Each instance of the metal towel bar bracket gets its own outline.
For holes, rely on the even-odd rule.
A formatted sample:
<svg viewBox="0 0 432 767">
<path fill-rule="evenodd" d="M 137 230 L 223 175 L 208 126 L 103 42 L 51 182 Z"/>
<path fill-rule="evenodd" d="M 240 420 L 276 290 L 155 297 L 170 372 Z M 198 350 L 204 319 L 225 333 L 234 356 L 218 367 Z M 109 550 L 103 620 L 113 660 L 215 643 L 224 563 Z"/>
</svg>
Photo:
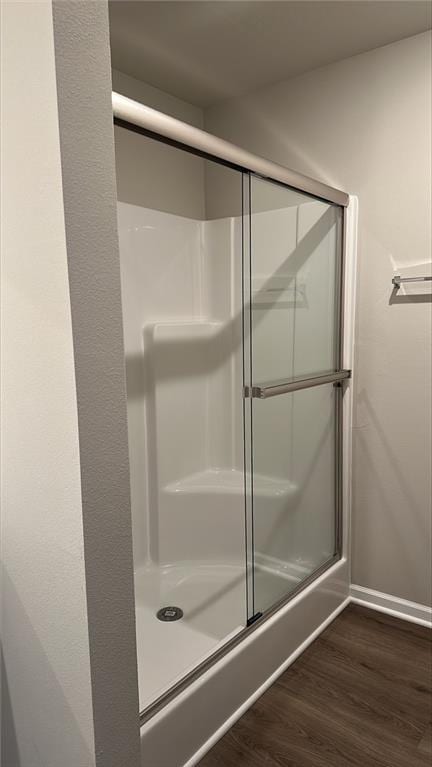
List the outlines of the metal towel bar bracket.
<svg viewBox="0 0 432 767">
<path fill-rule="evenodd" d="M 402 283 L 421 282 L 432 281 L 432 276 L 407 277 L 402 277 L 399 275 L 395 275 L 392 280 L 392 284 L 398 289 L 400 288 Z"/>
</svg>

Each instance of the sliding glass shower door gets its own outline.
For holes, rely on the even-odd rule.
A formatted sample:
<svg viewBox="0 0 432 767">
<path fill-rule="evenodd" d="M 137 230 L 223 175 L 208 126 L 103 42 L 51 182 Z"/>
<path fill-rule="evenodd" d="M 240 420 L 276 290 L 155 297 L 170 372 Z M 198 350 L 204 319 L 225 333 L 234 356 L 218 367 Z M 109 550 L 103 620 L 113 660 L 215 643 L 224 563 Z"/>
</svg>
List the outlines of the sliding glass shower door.
<svg viewBox="0 0 432 767">
<path fill-rule="evenodd" d="M 338 555 L 340 417 L 341 383 L 341 352 L 340 304 L 342 272 L 342 209 L 275 183 L 250 175 L 245 193 L 248 198 L 249 215 L 245 228 L 244 290 L 245 294 L 245 370 L 246 460 L 249 467 L 248 510 L 250 534 L 249 622 L 286 597 Z"/>
</svg>

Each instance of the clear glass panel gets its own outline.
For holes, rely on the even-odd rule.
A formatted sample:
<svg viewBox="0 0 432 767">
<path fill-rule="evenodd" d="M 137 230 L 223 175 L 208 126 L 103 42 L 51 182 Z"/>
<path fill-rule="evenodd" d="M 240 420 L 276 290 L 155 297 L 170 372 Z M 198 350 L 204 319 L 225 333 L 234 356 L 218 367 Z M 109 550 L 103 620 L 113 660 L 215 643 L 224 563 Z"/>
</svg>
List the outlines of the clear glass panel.
<svg viewBox="0 0 432 767">
<path fill-rule="evenodd" d="M 336 432 L 335 401 L 339 391 L 331 384 L 273 397 L 266 400 L 253 399 L 253 467 L 254 571 L 254 613 L 264 611 L 286 596 L 321 565 L 335 554 L 335 442 Z"/>
<path fill-rule="evenodd" d="M 340 330 L 339 320 L 342 246 L 342 208 L 251 175 L 250 180 L 250 259 L 245 270 L 244 284 L 250 310 L 245 312 L 245 336 L 250 331 L 247 385 L 255 386 L 324 374 L 339 368 Z M 261 400 L 250 399 L 251 416 L 250 461 L 252 482 L 251 495 L 254 567 L 253 574 L 253 614 L 263 612 L 287 595 L 324 563 L 334 556 L 336 548 L 337 469 L 336 465 L 338 408 L 336 404 L 337 391 L 331 384 Z"/>
<path fill-rule="evenodd" d="M 115 128 L 119 202 L 118 209 L 126 371 L 136 600 L 136 615 L 140 708 L 142 710 L 245 626 L 247 618 L 244 482 L 242 311 L 242 173 L 121 128 Z M 177 620 L 158 620 L 157 612 L 166 607 L 178 607 L 184 614 Z M 164 616 L 169 619 L 179 617 L 175 611 Z"/>
<path fill-rule="evenodd" d="M 340 261 L 342 209 L 276 184 L 251 176 L 251 291 L 253 338 L 253 383 L 292 379 L 335 370 L 338 366 L 338 336 L 337 327 L 339 310 L 338 271 Z"/>
</svg>

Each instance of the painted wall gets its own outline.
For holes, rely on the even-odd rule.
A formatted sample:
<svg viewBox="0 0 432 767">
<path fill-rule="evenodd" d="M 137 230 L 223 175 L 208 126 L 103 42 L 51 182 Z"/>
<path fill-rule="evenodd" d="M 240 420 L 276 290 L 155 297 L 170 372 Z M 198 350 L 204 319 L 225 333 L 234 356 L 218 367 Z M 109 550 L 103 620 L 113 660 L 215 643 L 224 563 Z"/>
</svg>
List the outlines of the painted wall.
<svg viewBox="0 0 432 767">
<path fill-rule="evenodd" d="M 198 219 L 204 217 L 204 163 L 202 159 L 116 126 L 115 130 L 117 191 L 119 201 Z M 112 75 L 113 90 L 198 127 L 203 127 L 203 110 L 123 73 L 113 70 Z"/>
<path fill-rule="evenodd" d="M 431 602 L 431 416 L 431 296 L 397 296 L 392 292 L 391 277 L 401 269 L 410 275 L 430 273 L 431 233 L 430 175 L 431 171 L 431 37 L 428 32 L 331 65 L 236 100 L 206 110 L 205 129 L 266 157 L 354 194 L 359 197 L 359 257 L 354 434 L 353 583 L 425 604 Z"/>
<path fill-rule="evenodd" d="M 2 150 L 2 620 L 3 683 L 2 762 L 5 767 L 94 767 L 95 759 L 85 578 L 77 408 L 62 189 L 51 2 L 30 4 L 2 3 Z"/>
</svg>

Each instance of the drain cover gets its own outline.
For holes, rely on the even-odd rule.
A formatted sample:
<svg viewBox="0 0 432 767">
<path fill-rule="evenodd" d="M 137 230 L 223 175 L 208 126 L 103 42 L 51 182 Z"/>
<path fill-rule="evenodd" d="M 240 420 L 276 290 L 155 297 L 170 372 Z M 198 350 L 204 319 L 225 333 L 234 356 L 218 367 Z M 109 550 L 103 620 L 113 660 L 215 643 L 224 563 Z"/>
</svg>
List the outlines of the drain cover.
<svg viewBox="0 0 432 767">
<path fill-rule="evenodd" d="M 157 613 L 157 618 L 162 621 L 167 622 L 175 621 L 181 619 L 183 616 L 183 611 L 181 608 L 173 606 L 168 606 L 160 609 Z"/>
</svg>

